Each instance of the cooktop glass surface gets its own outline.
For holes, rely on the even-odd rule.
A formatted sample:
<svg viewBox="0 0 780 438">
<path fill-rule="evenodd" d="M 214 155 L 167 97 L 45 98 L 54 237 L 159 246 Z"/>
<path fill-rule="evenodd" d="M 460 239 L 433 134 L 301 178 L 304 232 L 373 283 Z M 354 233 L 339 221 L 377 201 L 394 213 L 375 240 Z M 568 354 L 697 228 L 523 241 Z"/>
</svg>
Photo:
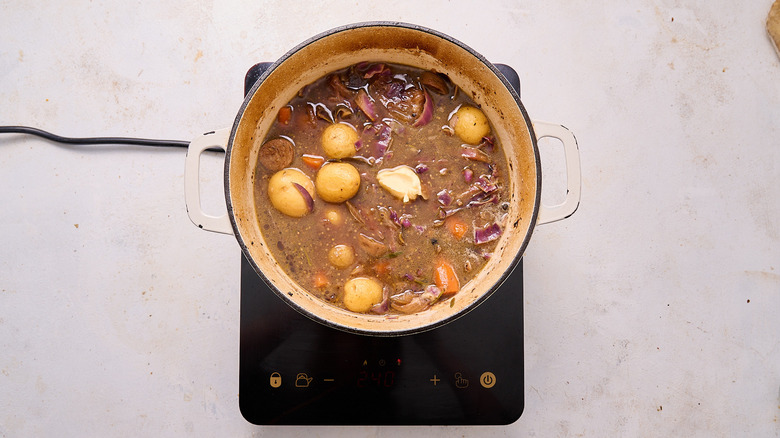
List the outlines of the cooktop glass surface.
<svg viewBox="0 0 780 438">
<path fill-rule="evenodd" d="M 521 416 L 524 406 L 523 328 L 523 278 L 521 261 L 499 290 L 475 309 L 455 321 L 425 333 L 396 337 L 372 337 L 342 332 L 308 319 L 282 301 L 261 279 L 244 256 L 241 257 L 241 281 L 239 402 L 242 415 L 253 424 L 326 425 L 497 425 L 513 423 Z M 261 63 L 252 67 L 246 75 L 245 92 L 249 90 L 271 63 Z M 498 64 L 498 68 L 518 91 L 520 79 L 512 68 Z"/>
</svg>

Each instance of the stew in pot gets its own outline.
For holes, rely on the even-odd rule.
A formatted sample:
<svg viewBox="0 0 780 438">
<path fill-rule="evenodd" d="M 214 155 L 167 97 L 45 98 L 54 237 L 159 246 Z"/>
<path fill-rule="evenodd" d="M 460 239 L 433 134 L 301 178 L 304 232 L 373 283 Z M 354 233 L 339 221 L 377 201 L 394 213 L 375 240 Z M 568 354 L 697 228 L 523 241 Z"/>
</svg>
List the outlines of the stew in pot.
<svg viewBox="0 0 780 438">
<path fill-rule="evenodd" d="M 281 108 L 260 149 L 255 182 L 255 196 L 258 207 L 258 220 L 272 254 L 286 273 L 308 291 L 327 302 L 354 312 L 381 314 L 417 313 L 439 301 L 456 299 L 461 286 L 472 279 L 490 257 L 506 226 L 509 184 L 506 159 L 486 117 L 474 102 L 444 75 L 407 66 L 377 62 L 364 62 L 332 73 L 302 88 L 288 104 Z"/>
</svg>

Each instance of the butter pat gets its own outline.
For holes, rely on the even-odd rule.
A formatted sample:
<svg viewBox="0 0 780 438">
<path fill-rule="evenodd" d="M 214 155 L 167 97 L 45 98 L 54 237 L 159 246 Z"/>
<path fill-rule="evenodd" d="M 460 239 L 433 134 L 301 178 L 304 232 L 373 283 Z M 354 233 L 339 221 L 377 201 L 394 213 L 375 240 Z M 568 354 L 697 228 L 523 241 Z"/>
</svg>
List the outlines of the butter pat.
<svg viewBox="0 0 780 438">
<path fill-rule="evenodd" d="M 395 197 L 402 200 L 405 203 L 415 200 L 418 196 L 422 194 L 420 180 L 414 169 L 406 165 L 402 165 L 397 167 L 389 169 L 382 169 L 377 174 L 377 178 L 380 186 L 386 190 Z"/>
</svg>

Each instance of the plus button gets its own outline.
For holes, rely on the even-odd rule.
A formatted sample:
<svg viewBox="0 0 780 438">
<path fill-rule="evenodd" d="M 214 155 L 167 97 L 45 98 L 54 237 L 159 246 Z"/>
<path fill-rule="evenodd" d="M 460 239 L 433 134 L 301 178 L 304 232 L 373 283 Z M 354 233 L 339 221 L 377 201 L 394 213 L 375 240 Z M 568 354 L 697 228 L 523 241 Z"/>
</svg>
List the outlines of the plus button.
<svg viewBox="0 0 780 438">
<path fill-rule="evenodd" d="M 435 373 L 433 377 L 434 378 L 429 379 L 429 381 L 433 383 L 434 386 L 438 386 L 437 385 L 440 381 L 440 380 Z"/>
</svg>

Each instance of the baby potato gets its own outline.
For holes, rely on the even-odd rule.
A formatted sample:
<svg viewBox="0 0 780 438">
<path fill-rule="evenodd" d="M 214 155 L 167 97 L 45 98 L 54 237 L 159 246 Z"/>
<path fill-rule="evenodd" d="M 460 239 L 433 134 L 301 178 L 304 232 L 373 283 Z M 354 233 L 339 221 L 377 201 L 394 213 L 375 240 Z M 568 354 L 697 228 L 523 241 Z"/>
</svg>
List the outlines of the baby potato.
<svg viewBox="0 0 780 438">
<path fill-rule="evenodd" d="M 338 203 L 346 201 L 353 197 L 358 192 L 360 184 L 360 175 L 356 168 L 349 163 L 339 162 L 330 162 L 323 165 L 319 170 L 316 177 L 316 189 L 317 193 L 322 200 L 333 203 Z"/>
<path fill-rule="evenodd" d="M 337 268 L 342 269 L 346 268 L 353 264 L 355 260 L 355 255 L 354 250 L 350 245 L 340 244 L 331 248 L 328 253 L 328 259 L 331 264 Z"/>
<path fill-rule="evenodd" d="M 286 215 L 293 217 L 301 217 L 309 213 L 313 208 L 313 195 L 315 190 L 314 185 L 310 178 L 300 170 L 295 168 L 286 168 L 275 173 L 269 180 L 267 192 L 272 204 L 277 210 Z"/>
<path fill-rule="evenodd" d="M 364 313 L 370 310 L 372 306 L 381 302 L 383 298 L 382 290 L 382 286 L 380 282 L 372 278 L 366 277 L 357 277 L 349 280 L 343 285 L 344 292 L 342 301 L 346 309 L 355 312 Z"/>
<path fill-rule="evenodd" d="M 356 154 L 356 148 L 355 144 L 358 140 L 358 134 L 355 128 L 351 125 L 344 122 L 329 125 L 323 132 L 321 136 L 321 144 L 324 151 L 327 156 L 334 159 L 339 159 L 351 157 Z"/>
<path fill-rule="evenodd" d="M 463 105 L 459 108 L 454 116 L 453 127 L 455 133 L 460 139 L 469 144 L 476 145 L 480 143 L 483 137 L 489 134 L 490 130 L 488 119 L 481 110 L 475 107 Z"/>
<path fill-rule="evenodd" d="M 339 211 L 335 209 L 330 209 L 326 211 L 326 212 L 324 217 L 328 224 L 333 226 L 338 227 L 342 225 L 344 221 L 343 215 Z"/>
</svg>

